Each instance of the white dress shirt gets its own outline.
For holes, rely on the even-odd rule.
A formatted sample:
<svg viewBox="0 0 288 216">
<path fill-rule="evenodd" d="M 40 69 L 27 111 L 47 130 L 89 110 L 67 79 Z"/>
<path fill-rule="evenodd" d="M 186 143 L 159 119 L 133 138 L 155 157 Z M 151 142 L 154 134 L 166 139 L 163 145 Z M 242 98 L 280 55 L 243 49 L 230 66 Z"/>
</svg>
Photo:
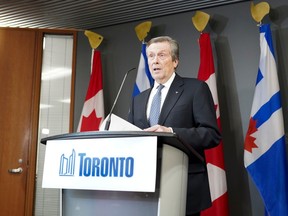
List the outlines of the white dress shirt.
<svg viewBox="0 0 288 216">
<path fill-rule="evenodd" d="M 165 100 L 170 87 L 175 77 L 175 72 L 174 72 L 166 83 L 163 83 L 164 87 L 161 92 L 161 104 L 160 111 L 162 108 L 163 104 Z M 152 101 L 155 94 L 156 94 L 159 83 L 158 84 L 155 80 L 153 88 L 151 91 L 148 102 L 147 107 L 146 114 L 148 120 L 149 118 L 151 107 Z M 160 112 L 161 114 L 161 111 Z"/>
</svg>

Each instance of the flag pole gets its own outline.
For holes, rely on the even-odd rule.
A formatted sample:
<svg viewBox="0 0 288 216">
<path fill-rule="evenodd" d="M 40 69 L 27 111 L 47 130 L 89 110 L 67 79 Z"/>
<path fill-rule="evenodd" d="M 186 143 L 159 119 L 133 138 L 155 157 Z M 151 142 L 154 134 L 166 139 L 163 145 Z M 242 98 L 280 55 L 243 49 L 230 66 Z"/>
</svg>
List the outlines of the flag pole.
<svg viewBox="0 0 288 216">
<path fill-rule="evenodd" d="M 152 24 L 152 22 L 150 21 L 146 21 L 144 22 L 143 22 L 139 24 L 135 27 L 135 31 L 137 36 L 139 40 L 139 41 L 144 42 L 145 40 L 145 39 L 150 31 Z"/>
<path fill-rule="evenodd" d="M 201 216 L 229 216 L 228 197 L 226 178 L 226 174 L 224 161 L 223 144 L 222 139 L 218 146 L 211 149 L 205 150 L 206 164 L 208 172 L 208 175 L 210 190 L 212 205 L 211 207 L 201 211 Z M 216 79 L 210 36 L 209 33 L 203 33 L 203 32 L 209 21 L 210 15 L 201 11 L 196 11 L 195 15 L 192 18 L 192 22 L 196 29 L 200 32 L 200 36 L 198 41 L 200 48 L 200 63 L 198 75 L 198 79 L 206 82 L 212 94 L 213 99 L 216 110 L 215 111 L 217 119 L 217 123 L 220 130 L 221 130 L 220 113 L 218 98 Z"/>
<path fill-rule="evenodd" d="M 192 18 L 192 22 L 195 28 L 196 28 L 201 34 L 207 25 L 209 21 L 210 17 L 210 15 L 204 12 L 200 11 L 196 11 L 195 15 Z"/>
<path fill-rule="evenodd" d="M 149 70 L 147 57 L 146 54 L 146 48 L 145 39 L 150 31 L 152 25 L 152 21 L 147 21 L 139 24 L 135 27 L 135 31 L 137 36 L 139 40 L 142 44 L 140 58 L 136 78 L 132 95 L 132 97 L 134 97 L 143 91 L 149 88 L 153 85 L 154 81 Z"/>
<path fill-rule="evenodd" d="M 268 14 L 270 10 L 270 7 L 268 3 L 266 2 L 261 2 L 255 5 L 251 0 L 251 2 L 250 9 L 252 17 L 260 26 L 262 22 L 262 20 L 264 17 L 264 16 Z"/>
<path fill-rule="evenodd" d="M 102 74 L 101 54 L 100 51 L 96 50 L 102 42 L 104 37 L 94 32 L 86 30 L 84 33 L 88 38 L 91 48 L 92 52 L 91 56 L 90 79 L 88 87 L 86 94 L 85 100 L 79 122 L 77 132 L 88 131 L 95 131 L 99 130 L 99 128 L 104 118 L 105 113 L 104 110 L 104 97 L 103 93 Z"/>
</svg>

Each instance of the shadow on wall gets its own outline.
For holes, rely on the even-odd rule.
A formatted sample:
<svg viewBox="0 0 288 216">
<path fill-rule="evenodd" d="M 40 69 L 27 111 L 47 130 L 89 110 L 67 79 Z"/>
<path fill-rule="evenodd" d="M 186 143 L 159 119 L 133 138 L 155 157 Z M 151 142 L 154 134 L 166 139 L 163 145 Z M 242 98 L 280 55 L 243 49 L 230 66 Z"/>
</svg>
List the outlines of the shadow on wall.
<svg viewBox="0 0 288 216">
<path fill-rule="evenodd" d="M 270 21 L 272 22 L 278 26 L 281 27 L 281 25 L 286 18 L 287 20 L 288 15 L 287 10 L 288 12 L 288 5 L 284 5 L 280 6 L 276 8 L 271 8 L 269 14 L 270 15 L 266 18 L 268 19 L 272 20 Z"/>
<path fill-rule="evenodd" d="M 288 20 L 288 5 L 284 5 L 270 10 L 269 16 L 271 24 L 271 30 L 273 35 L 274 43 L 276 57 L 278 72 L 279 83 L 281 92 L 282 104 L 283 113 L 284 117 L 284 127 L 286 130 L 286 145 L 288 145 L 287 139 L 288 129 L 288 114 L 286 110 L 288 110 L 288 61 L 287 63 L 288 55 L 288 40 L 287 42 L 288 34 L 288 29 L 281 28 L 283 23 Z"/>
<path fill-rule="evenodd" d="M 237 216 L 247 215 L 246 216 L 252 215 L 249 187 L 249 182 L 246 170 L 243 163 L 244 151 L 243 147 L 244 143 L 242 123 L 238 96 L 236 87 L 235 74 L 230 46 L 227 38 L 220 35 L 226 27 L 228 20 L 225 16 L 215 15 L 212 18 L 210 24 L 211 32 L 216 33 L 216 38 L 214 41 L 215 50 L 217 59 L 216 66 L 217 64 L 217 79 L 219 103 L 221 106 L 220 110 L 221 114 L 221 119 L 225 161 L 231 161 L 225 164 L 226 170 L 229 204 L 229 209 L 230 215 Z"/>
<path fill-rule="evenodd" d="M 157 26 L 152 26 L 150 32 L 149 32 L 147 37 L 145 41 L 147 42 L 151 39 L 155 37 L 156 37 L 160 36 L 165 35 L 166 29 L 166 25 L 155 25 Z"/>
</svg>

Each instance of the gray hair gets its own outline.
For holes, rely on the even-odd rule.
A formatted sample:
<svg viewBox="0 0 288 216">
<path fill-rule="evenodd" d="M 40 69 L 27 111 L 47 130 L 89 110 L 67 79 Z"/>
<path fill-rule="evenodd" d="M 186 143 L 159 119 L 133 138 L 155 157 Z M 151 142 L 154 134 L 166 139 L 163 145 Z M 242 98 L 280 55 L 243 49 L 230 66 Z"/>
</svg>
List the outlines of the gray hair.
<svg viewBox="0 0 288 216">
<path fill-rule="evenodd" d="M 148 43 L 147 41 L 147 46 L 146 46 L 147 48 L 152 44 L 154 43 L 167 42 L 170 44 L 171 50 L 171 54 L 173 62 L 175 60 L 179 60 L 179 45 L 177 41 L 168 36 L 161 36 L 159 37 L 152 38 Z"/>
</svg>

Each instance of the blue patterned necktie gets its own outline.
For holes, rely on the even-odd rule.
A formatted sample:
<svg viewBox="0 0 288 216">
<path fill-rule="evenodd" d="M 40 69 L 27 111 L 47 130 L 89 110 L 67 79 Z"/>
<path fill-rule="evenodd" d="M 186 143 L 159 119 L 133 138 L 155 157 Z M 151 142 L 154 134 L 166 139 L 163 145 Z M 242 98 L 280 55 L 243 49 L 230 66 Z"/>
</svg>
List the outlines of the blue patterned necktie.
<svg viewBox="0 0 288 216">
<path fill-rule="evenodd" d="M 151 126 L 158 124 L 159 114 L 160 116 L 161 99 L 161 91 L 164 87 L 165 86 L 161 84 L 157 87 L 157 91 L 154 97 L 153 98 L 151 106 L 149 119 L 150 125 Z"/>
</svg>

